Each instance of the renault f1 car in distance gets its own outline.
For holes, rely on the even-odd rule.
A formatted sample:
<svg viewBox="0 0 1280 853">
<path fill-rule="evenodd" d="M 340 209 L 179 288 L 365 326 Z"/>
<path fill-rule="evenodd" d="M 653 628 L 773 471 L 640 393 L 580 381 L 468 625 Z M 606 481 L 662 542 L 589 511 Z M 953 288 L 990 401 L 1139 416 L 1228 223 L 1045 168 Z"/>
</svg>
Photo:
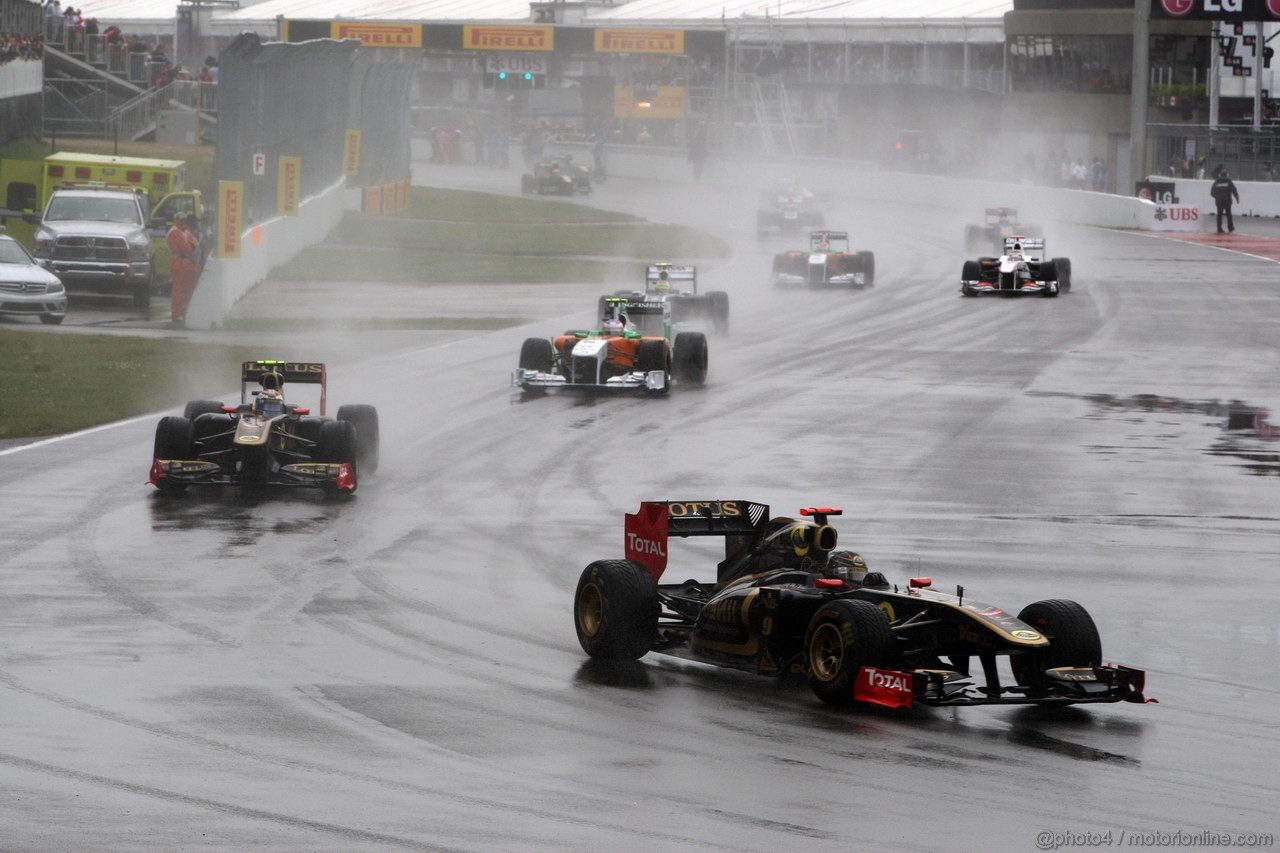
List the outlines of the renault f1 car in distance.
<svg viewBox="0 0 1280 853">
<path fill-rule="evenodd" d="M 218 401 L 198 400 L 187 403 L 183 415 L 163 417 L 157 426 L 149 483 L 164 492 L 180 492 L 192 485 L 264 485 L 294 487 L 317 487 L 336 494 L 354 494 L 360 476 L 373 474 L 378 467 L 379 427 L 376 408 L 366 405 L 341 405 L 335 419 L 326 417 L 327 375 L 325 364 L 258 360 L 242 363 L 240 404 L 227 406 Z M 320 416 L 311 416 L 310 408 L 286 404 L 283 394 L 285 383 L 320 384 Z M 247 392 L 250 381 L 262 385 L 259 391 Z"/>
<path fill-rule="evenodd" d="M 1008 207 L 997 207 L 985 209 L 985 220 L 983 225 L 970 224 L 966 226 L 965 241 L 967 251 L 976 252 L 988 250 L 1000 251 L 1005 239 L 1017 235 L 1030 238 L 1043 237 L 1042 231 L 1038 227 L 1019 222 L 1017 209 Z"/>
<path fill-rule="evenodd" d="M 1066 257 L 1044 261 L 1044 240 L 1013 236 L 1005 239 L 1004 252 L 999 258 L 985 257 L 963 263 L 960 289 L 963 296 L 975 296 L 986 293 L 1013 295 L 1024 294 L 1040 294 L 1046 297 L 1056 297 L 1061 293 L 1069 291 L 1071 286 L 1071 262 Z"/>
<path fill-rule="evenodd" d="M 773 281 L 775 285 L 843 285 L 861 287 L 873 286 L 875 277 L 875 257 L 872 251 L 850 252 L 847 231 L 818 230 L 810 233 L 808 251 L 791 251 L 775 255 L 773 262 Z"/>
<path fill-rule="evenodd" d="M 626 297 L 605 297 L 603 301 L 607 312 L 599 328 L 592 330 L 571 330 L 553 339 L 529 338 L 523 342 L 518 368 L 512 378 L 512 384 L 524 391 L 569 388 L 581 390 L 643 390 L 656 395 L 667 394 L 673 381 L 700 386 L 705 380 L 708 364 L 707 336 L 699 332 L 672 333 L 670 304 L 664 301 L 635 303 Z"/>
<path fill-rule="evenodd" d="M 890 583 L 851 552 L 834 553 L 838 534 L 827 522 L 840 509 L 816 506 L 800 510 L 801 519 L 771 517 L 768 506 L 743 500 L 645 502 L 625 523 L 624 559 L 593 561 L 581 574 L 574 598 L 575 629 L 582 647 L 591 658 L 628 661 L 655 652 L 766 675 L 803 674 L 817 697 L 835 705 L 862 702 L 891 707 L 999 704 L 1060 704 L 1144 701 L 1144 672 L 1103 662 L 1100 639 L 1091 616 L 1076 602 L 1056 598 L 1029 604 L 1015 617 L 1001 608 L 967 598 L 961 586 L 954 595 L 933 590 L 929 578 L 912 578 L 904 589 Z M 725 558 L 716 566 L 716 582 L 661 583 L 672 538 L 718 536 L 725 540 Z M 996 664 L 1007 657 L 1013 678 L 1005 683 Z"/>
<path fill-rule="evenodd" d="M 532 173 L 521 175 L 521 193 L 551 194 L 569 196 L 576 194 L 589 195 L 592 189 L 590 169 L 574 162 L 570 154 L 540 162 L 535 165 Z"/>
<path fill-rule="evenodd" d="M 632 303 L 665 301 L 671 305 L 671 325 L 674 332 L 692 331 L 705 332 L 709 330 L 719 334 L 727 334 L 729 329 L 729 294 L 723 291 L 698 292 L 696 266 L 659 262 L 646 266 L 645 291 L 615 291 L 612 296 L 625 297 Z M 597 309 L 601 317 L 607 316 L 605 297 L 601 297 Z"/>
</svg>

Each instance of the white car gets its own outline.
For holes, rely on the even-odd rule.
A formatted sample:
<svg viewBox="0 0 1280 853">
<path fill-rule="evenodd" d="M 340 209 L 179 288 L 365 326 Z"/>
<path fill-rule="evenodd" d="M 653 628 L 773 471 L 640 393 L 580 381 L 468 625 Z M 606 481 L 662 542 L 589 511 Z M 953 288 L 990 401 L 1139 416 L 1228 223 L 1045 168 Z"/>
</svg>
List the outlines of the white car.
<svg viewBox="0 0 1280 853">
<path fill-rule="evenodd" d="M 67 308 L 66 291 L 59 277 L 38 265 L 22 245 L 11 237 L 0 234 L 0 314 L 38 316 L 43 324 L 62 324 Z"/>
<path fill-rule="evenodd" d="M 1045 241 L 1040 238 L 1029 238 L 1016 235 L 1004 239 L 1004 253 L 999 257 L 985 257 L 965 262 L 962 269 L 960 291 L 965 297 L 989 293 L 1010 295 L 1019 294 L 1038 294 L 1048 297 L 1055 297 L 1071 289 L 1071 264 L 1068 258 L 1045 259 Z"/>
</svg>

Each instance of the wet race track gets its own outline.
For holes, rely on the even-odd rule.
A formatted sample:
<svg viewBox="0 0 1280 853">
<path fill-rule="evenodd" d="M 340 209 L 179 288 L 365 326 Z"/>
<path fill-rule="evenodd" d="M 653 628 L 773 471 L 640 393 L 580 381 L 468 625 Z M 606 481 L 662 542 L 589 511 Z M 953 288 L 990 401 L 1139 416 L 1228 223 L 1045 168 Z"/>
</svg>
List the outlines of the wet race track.
<svg viewBox="0 0 1280 853">
<path fill-rule="evenodd" d="M 1049 253 L 1073 259 L 1074 290 L 1058 299 L 959 298 L 962 227 L 996 197 L 957 211 L 834 204 L 827 221 L 877 253 L 878 286 L 865 292 L 777 291 L 766 281 L 772 244 L 754 243 L 754 196 L 610 180 L 590 203 L 705 228 L 734 243 L 734 258 L 702 276 L 702 286 L 731 292 L 733 334 L 711 340 L 709 383 L 664 398 L 514 398 L 507 384 L 523 338 L 590 323 L 597 288 L 583 287 L 570 315 L 563 298 L 494 308 L 531 317 L 529 325 L 493 333 L 382 336 L 263 356 L 331 359 L 330 403 L 376 403 L 382 422 L 381 469 L 350 502 L 212 491 L 167 498 L 144 486 L 156 417 L 0 455 L 0 823 L 4 849 L 883 850 L 1032 850 L 1054 844 L 1040 833 L 1280 833 L 1276 701 L 1280 445 L 1230 404 L 1280 410 L 1280 268 L 1273 262 L 1185 242 L 1080 228 L 1049 227 Z M 896 582 L 917 574 L 1016 612 L 1032 600 L 1069 597 L 1089 608 L 1102 633 L 1104 658 L 1146 668 L 1152 705 L 847 712 L 822 706 L 800 679 L 778 682 L 651 655 L 632 667 L 592 666 L 575 639 L 570 605 L 580 570 L 593 559 L 622 556 L 622 517 L 643 499 L 750 498 L 788 515 L 816 502 L 842 505 L 841 540 Z M 675 542 L 667 580 L 712 579 L 714 558 L 705 546 Z M 448 172 L 423 179 L 510 191 L 516 173 Z"/>
</svg>

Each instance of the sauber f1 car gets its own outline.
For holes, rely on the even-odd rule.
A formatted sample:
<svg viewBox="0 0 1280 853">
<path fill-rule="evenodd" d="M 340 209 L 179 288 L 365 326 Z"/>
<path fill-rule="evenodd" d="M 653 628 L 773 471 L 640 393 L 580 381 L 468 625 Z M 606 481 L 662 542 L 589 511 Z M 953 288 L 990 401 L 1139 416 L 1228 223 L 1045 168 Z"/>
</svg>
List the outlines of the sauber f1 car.
<svg viewBox="0 0 1280 853">
<path fill-rule="evenodd" d="M 521 175 L 521 193 L 552 194 L 570 196 L 576 194 L 590 194 L 592 189 L 590 169 L 574 162 L 569 154 L 564 156 L 537 163 L 532 173 Z"/>
<path fill-rule="evenodd" d="M 704 332 L 708 329 L 720 334 L 727 334 L 729 327 L 729 294 L 723 291 L 698 292 L 696 266 L 657 262 L 646 267 L 645 291 L 616 291 L 612 296 L 625 297 L 632 303 L 667 301 L 671 307 L 671 324 L 674 332 L 691 331 Z M 607 313 L 605 300 L 609 297 L 601 297 L 597 310 L 603 318 Z"/>
<path fill-rule="evenodd" d="M 242 363 L 240 404 L 234 406 L 207 400 L 190 401 L 181 416 L 163 417 L 157 427 L 149 482 L 164 492 L 179 492 L 192 485 L 262 485 L 321 488 L 331 493 L 348 494 L 355 492 L 359 476 L 374 474 L 378 464 L 379 428 L 376 408 L 366 405 L 341 405 L 335 419 L 326 417 L 327 372 L 324 364 L 260 360 Z M 283 394 L 285 383 L 320 384 L 320 416 L 312 416 L 309 408 L 286 404 Z M 250 394 L 247 386 L 252 382 L 262 386 Z"/>
<path fill-rule="evenodd" d="M 808 251 L 791 251 L 775 255 L 773 263 L 773 280 L 775 285 L 824 285 L 873 286 L 875 276 L 875 259 L 872 251 L 850 252 L 847 232 L 820 230 L 811 232 Z"/>
<path fill-rule="evenodd" d="M 1034 238 L 1043 236 L 1039 228 L 1019 222 L 1017 210 L 1009 207 L 999 207 L 985 209 L 985 220 L 983 225 L 970 224 L 966 226 L 965 239 L 967 251 L 976 252 L 992 249 L 999 251 L 1005 239 L 1017 235 Z"/>
<path fill-rule="evenodd" d="M 837 534 L 827 521 L 841 510 L 817 506 L 800 510 L 801 518 L 771 517 L 768 506 L 743 500 L 645 502 L 625 523 L 624 559 L 593 561 L 582 573 L 575 593 L 575 628 L 582 647 L 593 659 L 634 660 L 651 651 L 765 675 L 803 674 L 817 697 L 830 704 L 868 703 L 882 706 L 1144 702 L 1143 671 L 1103 662 L 1098 632 L 1089 614 L 1076 602 L 1056 598 L 1027 605 L 1016 617 L 1001 608 L 968 598 L 960 586 L 954 595 L 934 590 L 929 578 L 914 578 L 903 588 L 891 584 L 851 551 L 836 552 Z M 726 548 L 714 582 L 661 583 L 673 537 L 723 537 Z M 997 664 L 1002 657 L 1008 661 L 1009 679 Z"/>
<path fill-rule="evenodd" d="M 600 327 L 594 330 L 571 330 L 553 339 L 528 338 L 522 346 L 518 368 L 512 378 L 512 384 L 524 391 L 558 388 L 609 390 L 642 389 L 656 396 L 667 393 L 674 377 L 675 382 L 699 385 L 705 381 L 708 363 L 707 336 L 699 332 L 672 333 L 670 304 L 664 301 L 634 302 L 626 297 L 605 297 L 603 301 L 606 312 Z"/>
<path fill-rule="evenodd" d="M 985 257 L 963 263 L 960 289 L 963 296 L 974 296 L 986 293 L 1010 294 L 1040 294 L 1047 297 L 1055 297 L 1071 288 L 1071 262 L 1066 258 L 1044 259 L 1044 240 L 1013 236 L 1005 239 L 1004 252 L 999 258 Z"/>
</svg>

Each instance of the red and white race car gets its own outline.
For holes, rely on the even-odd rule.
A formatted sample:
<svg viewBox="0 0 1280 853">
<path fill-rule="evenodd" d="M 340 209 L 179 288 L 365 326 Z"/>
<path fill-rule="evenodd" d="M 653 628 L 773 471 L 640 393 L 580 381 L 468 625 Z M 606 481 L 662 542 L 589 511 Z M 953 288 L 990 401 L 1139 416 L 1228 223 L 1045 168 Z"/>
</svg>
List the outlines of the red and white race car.
<svg viewBox="0 0 1280 853">
<path fill-rule="evenodd" d="M 974 296 L 986 293 L 1011 294 L 1038 294 L 1048 297 L 1057 297 L 1059 293 L 1069 291 L 1071 286 L 1071 264 L 1068 258 L 1043 259 L 1045 242 L 1042 238 L 1029 238 L 1016 235 L 1004 239 L 1004 253 L 999 257 L 985 257 L 965 262 L 962 269 L 960 290 L 963 296 Z"/>
</svg>

